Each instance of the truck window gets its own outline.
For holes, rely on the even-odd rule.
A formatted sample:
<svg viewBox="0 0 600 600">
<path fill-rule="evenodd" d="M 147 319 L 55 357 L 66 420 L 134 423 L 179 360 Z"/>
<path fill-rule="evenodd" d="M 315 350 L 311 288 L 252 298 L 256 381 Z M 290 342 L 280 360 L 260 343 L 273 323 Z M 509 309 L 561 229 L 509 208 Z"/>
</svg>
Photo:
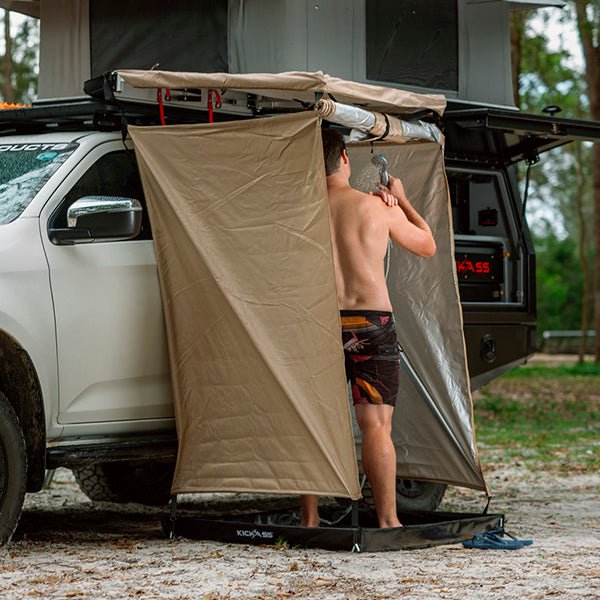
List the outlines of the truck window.
<svg viewBox="0 0 600 600">
<path fill-rule="evenodd" d="M 58 208 L 50 219 L 50 227 L 67 227 L 67 210 L 72 203 L 85 196 L 118 196 L 138 199 L 142 204 L 143 208 L 142 227 L 140 233 L 134 240 L 151 239 L 151 233 L 144 194 L 135 157 L 134 151 L 120 150 L 106 154 L 93 164 L 66 195 Z"/>
<path fill-rule="evenodd" d="M 0 224 L 5 224 L 15 220 L 25 209 L 49 179 L 76 149 L 78 145 L 74 143 L 33 143 L 29 144 L 0 144 Z"/>
</svg>

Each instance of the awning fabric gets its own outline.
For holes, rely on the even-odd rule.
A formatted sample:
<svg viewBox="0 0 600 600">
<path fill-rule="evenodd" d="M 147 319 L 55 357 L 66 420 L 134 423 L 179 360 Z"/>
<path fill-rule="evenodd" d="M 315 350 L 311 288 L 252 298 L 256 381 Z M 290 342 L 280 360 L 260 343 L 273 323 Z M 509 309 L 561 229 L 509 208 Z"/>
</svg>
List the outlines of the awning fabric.
<svg viewBox="0 0 600 600">
<path fill-rule="evenodd" d="M 238 491 L 297 493 L 308 492 L 355 498 L 360 496 L 350 414 L 347 400 L 318 118 L 311 112 L 272 118 L 207 125 L 130 128 L 137 154 L 152 224 L 166 320 L 179 449 L 173 492 Z"/>
<path fill-rule="evenodd" d="M 173 493 L 210 491 L 302 493 L 358 498 L 360 493 L 344 369 L 319 121 L 312 110 L 289 115 L 200 125 L 131 128 L 151 218 L 166 322 L 179 448 Z M 431 142 L 396 144 L 377 142 L 349 146 L 355 187 L 372 190 L 378 173 L 370 161 L 373 152 L 386 154 L 392 173 L 402 177 L 409 198 L 431 226 L 439 249 L 435 257 L 424 259 L 394 248 L 390 256 L 388 282 L 402 346 L 427 393 L 422 393 L 411 378 L 405 376 L 398 398 L 393 434 L 398 451 L 398 477 L 451 483 L 487 491 L 477 455 L 459 298 L 454 265 L 450 207 L 441 146 Z M 221 87 L 207 76 L 193 84 Z M 159 77 L 152 85 L 181 85 Z"/>
<path fill-rule="evenodd" d="M 442 115 L 446 105 L 445 96 L 436 94 L 421 94 L 393 88 L 348 81 L 319 72 L 300 72 L 245 74 L 172 72 L 156 70 L 119 70 L 118 73 L 130 86 L 142 88 L 160 88 L 183 89 L 198 88 L 235 89 L 275 98 L 303 101 L 309 103 L 315 103 L 315 93 L 326 94 L 339 102 L 358 105 L 369 110 L 399 114 L 408 114 L 424 110 L 430 110 Z"/>
<path fill-rule="evenodd" d="M 487 491 L 479 461 L 474 432 L 473 410 L 466 359 L 461 308 L 455 274 L 452 225 L 442 149 L 438 144 L 430 143 L 386 144 L 363 144 L 349 149 L 352 171 L 351 184 L 364 191 L 373 190 L 374 171 L 371 161 L 373 153 L 386 155 L 390 173 L 400 177 L 408 197 L 433 230 L 438 250 L 433 258 L 421 258 L 391 245 L 387 281 L 397 325 L 397 335 L 405 355 L 428 393 L 422 394 L 404 370 L 394 416 L 393 435 L 397 451 L 398 474 L 399 478 L 444 482 Z"/>
</svg>

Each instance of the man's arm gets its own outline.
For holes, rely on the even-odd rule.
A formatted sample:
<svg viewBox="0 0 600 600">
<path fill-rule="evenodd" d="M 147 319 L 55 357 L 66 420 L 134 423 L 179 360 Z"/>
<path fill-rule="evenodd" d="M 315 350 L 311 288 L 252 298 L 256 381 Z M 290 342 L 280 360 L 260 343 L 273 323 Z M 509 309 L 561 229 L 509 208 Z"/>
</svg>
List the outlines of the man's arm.
<svg viewBox="0 0 600 600">
<path fill-rule="evenodd" d="M 398 206 L 390 208 L 389 228 L 391 237 L 394 242 L 419 256 L 426 257 L 434 256 L 436 249 L 436 245 L 431 230 L 426 222 L 414 208 L 406 196 L 403 185 L 399 179 L 389 175 L 389 184 L 387 189 L 382 186 L 383 190 L 391 192 L 398 200 Z"/>
</svg>

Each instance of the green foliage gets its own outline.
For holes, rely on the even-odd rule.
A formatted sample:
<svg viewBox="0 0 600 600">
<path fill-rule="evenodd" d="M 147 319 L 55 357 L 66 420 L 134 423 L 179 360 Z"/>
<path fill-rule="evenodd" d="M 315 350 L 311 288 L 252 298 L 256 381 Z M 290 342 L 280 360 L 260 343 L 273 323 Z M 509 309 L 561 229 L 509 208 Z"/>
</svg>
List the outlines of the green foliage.
<svg viewBox="0 0 600 600">
<path fill-rule="evenodd" d="M 598 441 L 600 430 L 600 366 L 591 364 L 564 366 L 526 366 L 505 375 L 477 392 L 475 399 L 475 419 L 478 443 L 484 464 L 497 463 L 501 464 L 520 463 L 536 471 L 543 469 L 569 473 L 575 471 L 596 473 L 600 467 L 600 445 Z"/>
<path fill-rule="evenodd" d="M 600 364 L 594 363 L 575 363 L 571 365 L 546 366 L 542 365 L 531 365 L 510 371 L 503 376 L 504 379 L 523 379 L 546 378 L 561 378 L 577 376 L 582 377 L 600 377 Z M 600 380 L 597 384 L 600 385 Z"/>
<path fill-rule="evenodd" d="M 37 96 L 39 40 L 39 20 L 32 18 L 22 18 L 16 33 L 12 37 L 12 68 L 11 87 L 13 91 L 15 102 L 29 103 Z M 0 83 L 3 88 L 4 63 L 7 59 L 5 54 L 0 57 Z"/>
<path fill-rule="evenodd" d="M 13 51 L 13 85 L 16 101 L 26 103 L 31 102 L 37 95 L 38 75 L 37 68 L 39 49 L 39 25 L 36 19 L 31 18 L 23 21 L 18 30 L 13 42 L 14 46 Z"/>
<path fill-rule="evenodd" d="M 577 240 L 571 237 L 560 240 L 550 232 L 544 237 L 535 237 L 535 244 L 537 252 L 537 270 L 538 324 L 538 331 L 553 330 L 578 329 L 580 324 L 581 304 L 582 275 L 577 256 Z"/>
<path fill-rule="evenodd" d="M 586 87 L 583 73 L 573 66 L 573 54 L 563 46 L 556 50 L 550 50 L 550 40 L 547 32 L 550 17 L 552 13 L 535 11 L 527 17 L 524 24 L 524 38 L 521 48 L 521 59 L 519 85 L 520 89 L 521 107 L 525 111 L 540 114 L 545 106 L 556 105 L 562 109 L 561 117 L 576 118 L 583 118 L 588 114 L 589 106 L 586 94 Z M 566 9 L 562 14 L 563 22 L 574 21 L 575 17 L 573 11 Z M 533 27 L 533 18 L 544 21 L 541 30 Z"/>
<path fill-rule="evenodd" d="M 538 324 L 540 331 L 551 329 L 579 329 L 581 322 L 583 279 L 579 243 L 582 239 L 584 257 L 593 265 L 594 256 L 591 226 L 593 220 L 591 176 L 591 144 L 571 143 L 547 153 L 542 158 L 541 163 L 532 169 L 529 189 L 528 220 L 534 233 L 537 261 Z M 549 19 L 556 11 L 535 11 L 513 18 L 512 27 L 521 34 L 512 38 L 520 40 L 519 48 L 513 48 L 514 55 L 519 57 L 519 97 L 522 110 L 540 114 L 545 106 L 554 105 L 561 107 L 560 117 L 580 119 L 589 118 L 589 103 L 586 93 L 586 81 L 570 50 L 559 44 L 557 49 L 551 50 Z M 570 5 L 561 13 L 562 23 L 575 22 L 574 6 Z M 524 166 L 520 172 L 520 181 L 524 182 Z"/>
</svg>

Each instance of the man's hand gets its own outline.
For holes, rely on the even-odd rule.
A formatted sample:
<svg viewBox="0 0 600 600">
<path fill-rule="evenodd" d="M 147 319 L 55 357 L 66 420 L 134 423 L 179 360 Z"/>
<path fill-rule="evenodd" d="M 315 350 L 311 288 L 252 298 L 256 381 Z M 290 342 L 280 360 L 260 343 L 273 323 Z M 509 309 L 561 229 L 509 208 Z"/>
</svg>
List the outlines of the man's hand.
<svg viewBox="0 0 600 600">
<path fill-rule="evenodd" d="M 399 205 L 398 198 L 394 195 L 388 191 L 388 189 L 383 186 L 377 186 L 381 188 L 376 192 L 369 192 L 370 195 L 378 196 L 385 204 L 391 207 Z"/>
<path fill-rule="evenodd" d="M 397 178 L 390 174 L 388 174 L 389 182 L 387 188 L 380 186 L 385 190 L 389 191 L 391 193 L 401 201 L 407 200 L 403 184 L 399 178 Z"/>
</svg>

